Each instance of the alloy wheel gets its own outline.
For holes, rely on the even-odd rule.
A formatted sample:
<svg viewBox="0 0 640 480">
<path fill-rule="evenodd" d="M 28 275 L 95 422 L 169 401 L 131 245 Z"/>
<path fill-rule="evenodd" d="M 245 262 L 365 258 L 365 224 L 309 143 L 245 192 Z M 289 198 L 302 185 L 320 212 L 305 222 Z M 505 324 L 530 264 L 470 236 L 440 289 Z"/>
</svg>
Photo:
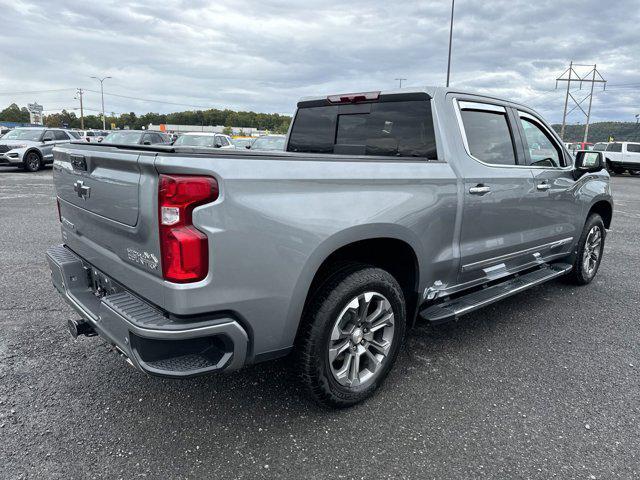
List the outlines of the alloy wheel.
<svg viewBox="0 0 640 480">
<path fill-rule="evenodd" d="M 602 233 L 600 228 L 597 225 L 592 227 L 587 236 L 583 254 L 583 268 L 587 276 L 590 277 L 594 275 L 601 255 L 602 247 Z"/>
<path fill-rule="evenodd" d="M 388 299 L 383 295 L 377 292 L 370 291 L 359 295 L 349 301 L 347 305 L 341 312 L 335 322 L 331 334 L 328 350 L 328 358 L 332 374 L 336 381 L 344 386 L 350 387 L 361 386 L 372 383 L 381 371 L 390 353 L 394 334 L 394 312 Z"/>
</svg>

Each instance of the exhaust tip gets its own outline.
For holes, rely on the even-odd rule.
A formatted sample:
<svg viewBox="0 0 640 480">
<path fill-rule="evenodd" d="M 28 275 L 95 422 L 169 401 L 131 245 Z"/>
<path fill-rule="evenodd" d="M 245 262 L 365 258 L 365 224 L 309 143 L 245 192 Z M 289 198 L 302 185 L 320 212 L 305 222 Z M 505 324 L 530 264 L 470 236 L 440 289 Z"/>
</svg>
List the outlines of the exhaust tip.
<svg viewBox="0 0 640 480">
<path fill-rule="evenodd" d="M 67 323 L 67 327 L 72 337 L 76 340 L 79 335 L 83 335 L 88 337 L 95 336 L 96 333 L 92 326 L 87 322 L 82 320 L 73 320 L 69 319 Z"/>
</svg>

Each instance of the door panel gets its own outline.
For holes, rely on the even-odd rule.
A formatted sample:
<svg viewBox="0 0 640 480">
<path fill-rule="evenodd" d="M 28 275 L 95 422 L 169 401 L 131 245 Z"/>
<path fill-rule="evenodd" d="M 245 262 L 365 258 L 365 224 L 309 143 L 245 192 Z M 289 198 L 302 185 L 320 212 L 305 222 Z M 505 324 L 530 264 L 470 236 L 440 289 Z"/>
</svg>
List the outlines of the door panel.
<svg viewBox="0 0 640 480">
<path fill-rule="evenodd" d="M 530 168 L 500 168 L 485 166 L 479 176 L 465 178 L 464 207 L 460 240 L 461 268 L 459 282 L 464 283 L 516 268 L 532 260 L 524 251 L 536 245 L 529 232 L 532 228 L 530 214 L 535 199 L 533 178 Z M 489 192 L 482 194 L 470 193 L 480 185 L 490 188 Z"/>
<path fill-rule="evenodd" d="M 461 263 L 458 282 L 464 284 L 489 280 L 519 269 L 535 260 L 530 250 L 536 246 L 530 234 L 532 227 L 530 215 L 536 197 L 532 171 L 524 162 L 521 142 L 509 108 L 497 105 L 463 101 L 456 112 L 467 155 L 464 159 L 464 202 L 460 241 Z"/>
<path fill-rule="evenodd" d="M 575 238 L 580 234 L 583 221 L 581 207 L 575 196 L 576 181 L 574 179 L 571 164 L 560 143 L 541 119 L 525 112 L 518 112 L 520 133 L 524 143 L 527 162 L 531 165 L 535 184 L 535 201 L 530 214 L 533 228 L 530 232 L 532 241 L 541 245 L 553 245 L 540 253 L 544 256 L 569 252 Z"/>
</svg>

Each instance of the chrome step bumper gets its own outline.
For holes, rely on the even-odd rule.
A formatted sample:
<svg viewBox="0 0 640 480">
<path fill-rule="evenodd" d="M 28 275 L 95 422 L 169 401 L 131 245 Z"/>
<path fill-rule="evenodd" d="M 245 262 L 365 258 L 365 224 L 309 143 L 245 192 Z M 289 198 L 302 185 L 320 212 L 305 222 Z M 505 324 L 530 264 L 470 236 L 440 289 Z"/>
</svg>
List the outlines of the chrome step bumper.
<svg viewBox="0 0 640 480">
<path fill-rule="evenodd" d="M 435 324 L 442 323 L 449 321 L 488 305 L 568 273 L 572 268 L 571 264 L 557 263 L 546 265 L 538 269 L 472 293 L 422 309 L 418 314 L 421 318 Z"/>
<path fill-rule="evenodd" d="M 47 258 L 51 271 L 53 284 L 65 299 L 79 314 L 104 340 L 113 345 L 135 366 L 144 372 L 167 377 L 188 377 L 221 370 L 231 370 L 239 368 L 244 364 L 247 356 L 248 338 L 246 331 L 237 320 L 224 315 L 188 320 L 177 319 L 146 302 L 122 287 L 116 288 L 101 296 L 96 295 L 90 280 L 93 267 L 63 245 L 57 245 L 47 249 Z"/>
</svg>

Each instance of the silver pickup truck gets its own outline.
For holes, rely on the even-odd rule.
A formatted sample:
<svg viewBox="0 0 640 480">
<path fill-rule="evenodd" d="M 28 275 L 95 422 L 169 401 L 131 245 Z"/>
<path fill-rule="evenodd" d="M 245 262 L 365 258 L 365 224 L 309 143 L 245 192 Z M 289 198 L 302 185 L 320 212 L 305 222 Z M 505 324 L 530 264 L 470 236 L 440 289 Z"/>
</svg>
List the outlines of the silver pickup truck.
<svg viewBox="0 0 640 480">
<path fill-rule="evenodd" d="M 323 405 L 342 408 L 364 400 L 378 388 L 393 365 L 406 332 L 418 318 L 434 324 L 447 321 L 560 276 L 582 286 L 593 280 L 602 258 L 605 236 L 612 219 L 612 197 L 602 152 L 579 152 L 573 160 L 556 134 L 535 111 L 510 101 L 440 88 L 325 96 L 301 100 L 287 138 L 287 151 L 218 150 L 165 146 L 132 146 L 74 143 L 55 148 L 54 173 L 63 243 L 47 250 L 54 285 L 81 317 L 68 323 L 73 335 L 99 335 L 143 372 L 175 378 L 233 369 L 289 354 L 313 398 Z"/>
</svg>

